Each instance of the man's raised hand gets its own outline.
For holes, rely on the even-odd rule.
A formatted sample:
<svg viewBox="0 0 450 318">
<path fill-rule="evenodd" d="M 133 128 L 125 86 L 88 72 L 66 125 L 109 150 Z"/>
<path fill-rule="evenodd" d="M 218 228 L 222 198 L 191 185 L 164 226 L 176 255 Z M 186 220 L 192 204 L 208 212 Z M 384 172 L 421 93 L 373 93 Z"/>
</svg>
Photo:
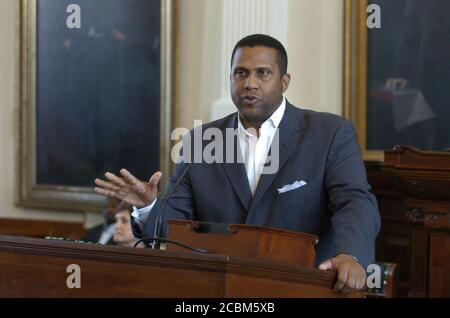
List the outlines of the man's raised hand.
<svg viewBox="0 0 450 318">
<path fill-rule="evenodd" d="M 95 183 L 97 186 L 94 191 L 105 196 L 113 197 L 126 202 L 139 208 L 145 207 L 153 202 L 156 198 L 158 190 L 157 185 L 162 175 L 159 171 L 153 174 L 148 183 L 138 179 L 125 169 L 120 169 L 120 177 L 108 172 L 105 175 L 107 180 L 95 179 Z"/>
</svg>

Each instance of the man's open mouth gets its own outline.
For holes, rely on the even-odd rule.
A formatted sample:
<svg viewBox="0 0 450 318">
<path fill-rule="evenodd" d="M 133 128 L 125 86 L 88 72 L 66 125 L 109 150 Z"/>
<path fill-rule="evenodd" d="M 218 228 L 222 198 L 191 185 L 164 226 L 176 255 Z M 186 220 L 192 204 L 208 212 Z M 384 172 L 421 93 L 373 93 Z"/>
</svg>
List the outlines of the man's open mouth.
<svg viewBox="0 0 450 318">
<path fill-rule="evenodd" d="M 254 96 L 244 96 L 243 99 L 244 103 L 250 105 L 252 105 L 259 101 L 259 98 L 258 98 Z"/>
</svg>

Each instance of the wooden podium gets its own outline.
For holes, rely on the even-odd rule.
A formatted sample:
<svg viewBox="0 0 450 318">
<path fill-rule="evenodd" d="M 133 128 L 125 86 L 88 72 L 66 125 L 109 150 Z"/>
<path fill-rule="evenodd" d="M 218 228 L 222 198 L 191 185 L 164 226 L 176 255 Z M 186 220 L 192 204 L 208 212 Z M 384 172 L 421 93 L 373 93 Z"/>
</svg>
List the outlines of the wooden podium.
<svg viewBox="0 0 450 318">
<path fill-rule="evenodd" d="M 276 262 L 283 264 L 313 268 L 315 264 L 316 255 L 315 246 L 318 242 L 318 237 L 314 235 L 259 226 L 236 224 L 204 223 L 200 222 L 179 220 L 168 220 L 168 238 L 173 241 L 182 243 L 197 248 L 207 250 L 214 254 L 218 254 L 241 257 Z M 166 249 L 172 251 L 187 251 L 181 247 L 169 243 Z"/>
<path fill-rule="evenodd" d="M 256 252 L 248 257 L 232 256 L 224 254 L 200 254 L 176 251 L 174 247 L 168 246 L 168 250 L 137 249 L 77 243 L 72 241 L 39 239 L 7 236 L 0 236 L 0 297 L 152 297 L 189 298 L 262 297 L 274 298 L 285 297 L 363 297 L 362 293 L 336 294 L 331 290 L 336 278 L 336 272 L 319 270 L 310 266 L 291 265 L 294 259 L 283 258 L 277 251 L 280 237 L 274 240 L 264 238 L 268 233 L 257 228 L 262 238 Z M 66 270 L 70 264 L 79 265 L 81 272 L 81 289 L 68 289 L 66 282 L 70 274 Z M 240 235 L 248 235 L 246 227 L 239 229 Z M 274 250 L 275 260 L 261 260 L 271 255 Z M 312 247 L 312 237 L 305 237 Z M 250 239 L 249 247 L 256 243 Z M 177 230 L 172 227 L 172 236 Z M 281 233 L 289 238 L 290 233 Z M 178 223 L 183 228 L 186 224 Z M 240 251 L 235 248 L 233 252 Z"/>
</svg>

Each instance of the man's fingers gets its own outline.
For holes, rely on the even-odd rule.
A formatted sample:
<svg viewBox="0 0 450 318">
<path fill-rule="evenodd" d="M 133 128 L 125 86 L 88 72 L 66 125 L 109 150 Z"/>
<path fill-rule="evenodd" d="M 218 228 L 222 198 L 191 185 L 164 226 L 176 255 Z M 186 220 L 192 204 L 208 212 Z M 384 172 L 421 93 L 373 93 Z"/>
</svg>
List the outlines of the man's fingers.
<svg viewBox="0 0 450 318">
<path fill-rule="evenodd" d="M 118 192 L 120 188 L 114 185 L 113 183 L 104 181 L 104 180 L 99 179 L 95 179 L 95 184 L 98 186 L 103 188 L 107 190 L 114 191 Z"/>
<path fill-rule="evenodd" d="M 326 261 L 320 264 L 319 269 L 322 270 L 332 270 L 333 268 L 333 263 L 329 260 Z"/>
<path fill-rule="evenodd" d="M 341 291 L 345 286 L 347 284 L 349 272 L 349 268 L 346 266 L 342 266 L 342 267 L 338 269 L 338 278 L 334 287 L 334 290 L 337 291 Z"/>
<path fill-rule="evenodd" d="M 337 270 L 338 276 L 335 284 L 333 288 L 335 292 L 350 292 L 364 288 L 366 278 L 366 274 L 363 268 L 350 256 L 344 254 L 340 254 L 334 258 L 328 260 L 322 263 L 319 267 L 319 269 Z"/>
<path fill-rule="evenodd" d="M 347 287 L 352 290 L 355 290 L 357 288 L 356 277 L 350 273 L 349 274 L 347 283 Z"/>
<path fill-rule="evenodd" d="M 105 177 L 110 181 L 116 185 L 119 186 L 124 187 L 128 185 L 124 182 L 122 178 L 117 177 L 117 176 L 111 173 L 107 172 L 106 174 L 105 172 Z"/>
<path fill-rule="evenodd" d="M 366 273 L 362 268 L 360 271 L 360 274 L 357 280 L 356 284 L 356 288 L 359 290 L 363 289 L 366 283 L 367 275 L 366 277 Z"/>
<path fill-rule="evenodd" d="M 116 192 L 103 189 L 104 188 L 95 187 L 94 190 L 96 193 L 107 196 L 112 197 L 119 199 L 122 199 L 122 197 L 116 193 Z"/>
<path fill-rule="evenodd" d="M 151 187 L 157 187 L 158 184 L 162 176 L 162 173 L 158 171 L 159 172 L 154 173 L 150 179 L 149 182 Z"/>
<path fill-rule="evenodd" d="M 121 168 L 120 173 L 126 181 L 130 184 L 134 186 L 139 186 L 142 182 L 142 181 L 138 179 L 128 171 L 126 169 L 122 169 Z"/>
<path fill-rule="evenodd" d="M 364 272 L 358 268 L 351 268 L 348 272 L 347 282 L 342 291 L 345 292 L 352 292 L 356 290 L 362 290 L 365 285 L 365 283 L 366 277 Z"/>
<path fill-rule="evenodd" d="M 362 290 L 364 287 L 366 283 L 366 279 L 365 276 L 363 277 L 357 281 L 357 285 L 356 287 L 358 290 Z"/>
<path fill-rule="evenodd" d="M 348 274 L 346 283 L 344 287 L 343 291 L 352 292 L 357 290 L 361 290 L 364 288 L 366 281 L 366 274 L 362 267 L 358 264 L 355 264 L 348 267 L 344 266 L 345 270 Z M 339 278 L 342 279 L 344 278 Z"/>
</svg>

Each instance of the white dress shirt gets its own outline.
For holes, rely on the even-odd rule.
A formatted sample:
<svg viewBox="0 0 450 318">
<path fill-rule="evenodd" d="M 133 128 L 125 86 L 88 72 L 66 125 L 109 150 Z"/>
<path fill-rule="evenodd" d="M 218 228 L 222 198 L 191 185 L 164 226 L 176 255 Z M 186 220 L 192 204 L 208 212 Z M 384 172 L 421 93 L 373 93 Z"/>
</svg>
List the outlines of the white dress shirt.
<svg viewBox="0 0 450 318">
<path fill-rule="evenodd" d="M 243 126 L 239 115 L 238 117 L 238 126 L 240 149 L 243 157 L 249 183 L 252 195 L 254 195 L 268 155 L 274 136 L 283 117 L 285 111 L 286 103 L 284 97 L 282 103 L 269 119 L 266 120 L 261 126 L 259 131 L 260 136 L 255 135 L 256 131 L 253 129 L 246 130 Z"/>
<path fill-rule="evenodd" d="M 268 155 L 269 150 L 275 134 L 282 119 L 283 118 L 286 106 L 286 101 L 284 97 L 281 104 L 273 114 L 261 125 L 259 139 L 254 129 L 245 129 L 241 121 L 240 116 L 238 116 L 238 135 L 241 152 L 247 174 L 249 184 L 252 195 L 254 195 Z M 133 207 L 132 217 L 133 217 L 142 230 L 150 213 L 157 200 L 156 199 L 153 203 L 146 207 L 139 209 Z"/>
</svg>

